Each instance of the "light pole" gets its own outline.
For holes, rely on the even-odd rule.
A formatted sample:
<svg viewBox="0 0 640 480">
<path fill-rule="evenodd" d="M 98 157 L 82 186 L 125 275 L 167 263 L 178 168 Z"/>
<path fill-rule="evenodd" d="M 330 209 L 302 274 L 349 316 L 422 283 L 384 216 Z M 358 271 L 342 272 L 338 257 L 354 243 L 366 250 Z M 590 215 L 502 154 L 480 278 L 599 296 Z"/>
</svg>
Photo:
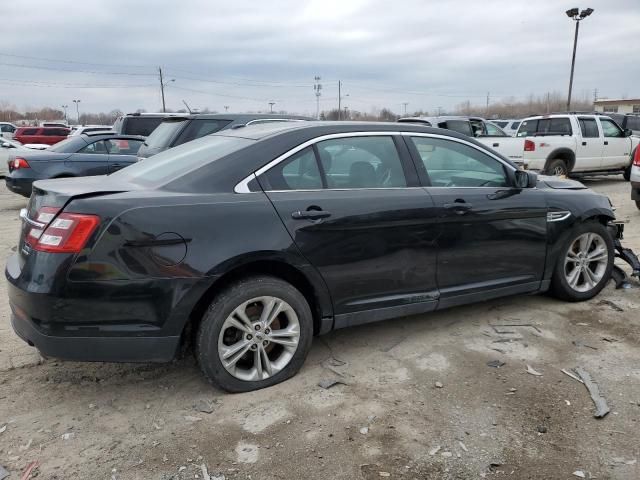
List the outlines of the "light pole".
<svg viewBox="0 0 640 480">
<path fill-rule="evenodd" d="M 573 51 L 572 57 L 570 78 L 568 95 L 567 104 L 567 111 L 570 111 L 572 88 L 577 44 L 579 28 L 580 21 L 591 15 L 594 11 L 594 9 L 590 8 L 580 11 L 579 8 L 572 8 L 565 12 L 568 17 L 575 21 L 575 33 Z"/>
<path fill-rule="evenodd" d="M 224 106 L 225 112 L 228 112 L 229 108 L 230 107 L 226 105 Z"/>
<path fill-rule="evenodd" d="M 403 102 L 402 104 L 403 106 L 404 116 L 408 115 L 407 114 L 407 110 L 408 102 Z"/>
<path fill-rule="evenodd" d="M 63 108 L 64 112 L 65 123 L 66 122 L 68 123 L 67 111 L 68 105 L 61 105 L 61 108 Z"/>
<path fill-rule="evenodd" d="M 159 78 L 161 91 L 162 105 L 162 109 L 163 113 L 166 112 L 165 99 L 164 88 L 171 82 L 175 82 L 175 78 L 165 82 L 163 79 L 163 75 L 161 67 L 158 67 L 159 73 Z"/>
<path fill-rule="evenodd" d="M 77 115 L 77 124 L 80 125 L 80 124 L 79 105 L 81 101 L 80 99 L 75 99 L 71 101 L 74 103 L 75 103 L 76 107 Z"/>
<path fill-rule="evenodd" d="M 319 119 L 320 112 L 319 111 L 319 104 L 321 93 L 322 88 L 322 84 L 320 84 L 321 77 L 319 76 L 315 76 L 314 79 L 314 90 L 316 98 L 316 119 Z"/>
<path fill-rule="evenodd" d="M 270 109 L 270 113 L 273 113 L 273 106 L 274 106 L 276 102 L 269 102 Z"/>
</svg>

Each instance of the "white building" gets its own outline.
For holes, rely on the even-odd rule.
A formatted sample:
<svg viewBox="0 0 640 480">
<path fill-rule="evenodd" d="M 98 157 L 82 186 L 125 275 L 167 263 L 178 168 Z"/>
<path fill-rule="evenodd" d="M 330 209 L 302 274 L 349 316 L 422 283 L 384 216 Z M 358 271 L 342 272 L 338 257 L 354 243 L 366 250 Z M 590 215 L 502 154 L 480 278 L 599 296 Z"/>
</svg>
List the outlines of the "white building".
<svg viewBox="0 0 640 480">
<path fill-rule="evenodd" d="M 640 114 L 640 98 L 636 98 L 634 99 L 599 99 L 594 101 L 595 110 L 598 112 L 609 113 L 615 113 L 624 114 L 631 113 Z"/>
</svg>

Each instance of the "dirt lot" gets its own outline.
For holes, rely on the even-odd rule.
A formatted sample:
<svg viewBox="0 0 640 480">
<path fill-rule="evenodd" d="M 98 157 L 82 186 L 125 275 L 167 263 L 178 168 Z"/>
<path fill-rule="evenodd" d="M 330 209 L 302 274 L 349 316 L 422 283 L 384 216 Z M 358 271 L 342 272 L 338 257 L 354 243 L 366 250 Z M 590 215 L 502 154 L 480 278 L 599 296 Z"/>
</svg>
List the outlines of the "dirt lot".
<svg viewBox="0 0 640 480">
<path fill-rule="evenodd" d="M 18 479 L 31 462 L 39 462 L 32 476 L 45 479 L 203 479 L 202 464 L 214 479 L 465 479 L 488 478 L 539 479 L 576 479 L 573 472 L 584 471 L 584 478 L 639 479 L 640 473 L 640 288 L 636 280 L 630 290 L 614 290 L 612 283 L 599 297 L 587 303 L 566 304 L 545 296 L 514 297 L 417 317 L 396 320 L 339 331 L 316 339 L 306 365 L 297 377 L 276 387 L 248 394 L 230 395 L 214 389 L 203 380 L 191 357 L 167 365 L 81 364 L 42 359 L 11 332 L 7 300 L 0 303 L 0 465 L 10 472 L 9 479 Z M 586 181 L 592 187 L 611 196 L 620 219 L 630 219 L 625 243 L 640 252 L 640 213 L 629 199 L 629 185 L 619 177 Z M 14 247 L 18 233 L 18 211 L 26 202 L 0 187 L 0 249 L 5 256 Z M 598 383 L 612 410 L 601 420 L 593 418 L 594 406 L 584 386 L 560 371 L 582 365 Z M 344 382 L 326 390 L 318 386 L 319 381 L 334 379 Z M 486 365 L 495 359 L 506 363 L 499 369 Z M 543 375 L 527 374 L 527 364 Z M 493 327 L 508 324 L 531 324 L 527 326 Z M 2 281 L 0 298 L 6 298 Z"/>
</svg>

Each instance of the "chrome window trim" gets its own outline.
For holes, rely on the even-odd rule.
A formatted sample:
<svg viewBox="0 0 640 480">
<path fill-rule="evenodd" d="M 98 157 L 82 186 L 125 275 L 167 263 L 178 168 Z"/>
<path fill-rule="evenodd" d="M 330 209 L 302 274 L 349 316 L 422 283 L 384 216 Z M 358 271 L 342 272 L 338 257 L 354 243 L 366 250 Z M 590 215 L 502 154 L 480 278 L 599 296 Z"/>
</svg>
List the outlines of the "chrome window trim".
<svg viewBox="0 0 640 480">
<path fill-rule="evenodd" d="M 295 147 L 281 155 L 255 171 L 236 184 L 234 188 L 234 193 L 253 193 L 248 188 L 248 183 L 255 178 L 263 174 L 280 163 L 304 149 L 322 141 L 343 138 L 361 137 L 382 136 L 413 136 L 435 138 L 447 140 L 463 144 L 473 148 L 486 155 L 496 160 L 509 170 L 516 171 L 511 165 L 484 148 L 462 139 L 440 134 L 417 132 L 395 131 L 372 131 L 368 132 L 344 132 L 325 135 L 311 139 Z M 422 187 L 380 187 L 371 189 L 381 189 L 430 188 L 427 186 Z M 320 189 L 323 190 L 365 190 L 361 188 L 357 189 L 349 188 L 351 189 Z M 279 190 L 279 192 L 291 191 L 321 191 L 319 190 Z M 496 188 L 494 187 L 454 187 L 457 188 Z M 267 191 L 273 192 L 276 190 L 268 190 Z"/>
</svg>

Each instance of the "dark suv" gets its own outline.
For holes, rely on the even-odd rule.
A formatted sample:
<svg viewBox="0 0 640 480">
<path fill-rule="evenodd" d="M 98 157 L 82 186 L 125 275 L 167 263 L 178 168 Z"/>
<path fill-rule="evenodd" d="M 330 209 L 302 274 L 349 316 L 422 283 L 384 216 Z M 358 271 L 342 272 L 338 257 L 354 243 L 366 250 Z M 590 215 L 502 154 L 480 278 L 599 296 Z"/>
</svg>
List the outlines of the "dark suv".
<svg viewBox="0 0 640 480">
<path fill-rule="evenodd" d="M 118 117 L 114 123 L 112 130 L 119 134 L 143 136 L 146 137 L 150 135 L 163 120 L 169 117 L 180 114 L 168 113 L 132 113 Z"/>
<path fill-rule="evenodd" d="M 219 131 L 231 128 L 238 128 L 254 124 L 261 124 L 271 122 L 294 121 L 310 120 L 310 118 L 298 116 L 275 114 L 192 114 L 171 117 L 164 119 L 161 123 L 146 140 L 138 153 L 139 158 L 148 158 L 165 150 Z"/>
</svg>

